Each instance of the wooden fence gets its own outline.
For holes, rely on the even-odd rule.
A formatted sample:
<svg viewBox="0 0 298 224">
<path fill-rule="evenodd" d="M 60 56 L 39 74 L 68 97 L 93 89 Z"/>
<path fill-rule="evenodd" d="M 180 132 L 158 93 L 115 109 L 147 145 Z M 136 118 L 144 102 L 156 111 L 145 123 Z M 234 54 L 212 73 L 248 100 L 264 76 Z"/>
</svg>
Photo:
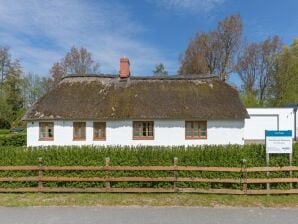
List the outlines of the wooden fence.
<svg viewBox="0 0 298 224">
<path fill-rule="evenodd" d="M 40 159 L 40 165 L 32 166 L 0 166 L 0 171 L 6 171 L 10 172 L 19 171 L 32 171 L 36 172 L 37 176 L 23 176 L 19 177 L 9 176 L 4 176 L 0 177 L 0 183 L 7 182 L 37 182 L 37 187 L 30 187 L 0 188 L 0 192 L 91 192 L 129 192 L 133 193 L 146 192 L 151 192 L 172 193 L 176 192 L 199 193 L 231 194 L 244 195 L 282 194 L 298 194 L 298 189 L 293 187 L 292 183 L 298 183 L 298 178 L 292 178 L 293 171 L 298 171 L 298 166 L 270 167 L 246 167 L 246 161 L 244 161 L 242 167 L 209 167 L 187 166 L 178 166 L 176 157 L 172 166 L 110 166 L 108 157 L 104 166 L 44 166 Z M 112 171 L 169 171 L 172 175 L 166 177 L 127 176 L 115 177 L 108 174 Z M 131 187 L 120 188 L 111 186 L 111 182 L 171 182 L 172 184 L 170 188 L 160 187 L 161 188 L 152 187 L 148 188 L 138 187 L 131 188 Z M 46 176 L 44 171 L 104 171 L 104 177 L 58 176 Z M 191 177 L 179 176 L 179 171 L 206 172 L 236 173 L 237 178 L 211 178 Z M 177 187 L 179 182 L 212 183 L 237 184 L 240 186 L 239 189 L 223 188 L 194 188 Z M 48 182 L 100 182 L 104 183 L 104 187 L 90 187 L 86 188 L 72 187 L 47 187 L 43 185 Z M 286 190 L 280 189 L 270 189 L 270 184 L 275 183 L 288 183 L 290 187 Z M 289 172 L 289 177 L 279 178 L 270 178 L 270 172 Z M 267 178 L 248 178 L 248 173 L 262 173 L 266 172 Z M 266 184 L 266 189 L 248 189 L 249 184 Z"/>
</svg>

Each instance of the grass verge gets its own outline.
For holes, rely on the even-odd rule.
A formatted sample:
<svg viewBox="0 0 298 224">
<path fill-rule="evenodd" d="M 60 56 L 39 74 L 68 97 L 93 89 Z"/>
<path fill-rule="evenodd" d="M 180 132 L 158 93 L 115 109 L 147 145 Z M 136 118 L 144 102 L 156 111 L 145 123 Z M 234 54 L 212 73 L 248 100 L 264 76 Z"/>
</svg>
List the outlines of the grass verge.
<svg viewBox="0 0 298 224">
<path fill-rule="evenodd" d="M 43 193 L 27 193 L 23 194 L 1 193 L 0 196 L 0 207 L 17 207 L 40 206 L 192 206 L 215 207 L 289 207 L 298 208 L 298 195 L 274 196 L 249 196 L 202 194 L 155 194 L 151 193 L 145 194 L 119 194 L 115 193 L 111 194 L 107 193 L 92 194 L 84 193 L 65 194 Z"/>
</svg>

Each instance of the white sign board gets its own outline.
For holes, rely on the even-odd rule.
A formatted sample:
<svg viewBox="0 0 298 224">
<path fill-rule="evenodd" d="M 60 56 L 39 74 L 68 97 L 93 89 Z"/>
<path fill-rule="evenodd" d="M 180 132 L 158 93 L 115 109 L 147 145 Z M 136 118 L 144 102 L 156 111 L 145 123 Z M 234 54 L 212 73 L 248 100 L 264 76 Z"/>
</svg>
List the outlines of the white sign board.
<svg viewBox="0 0 298 224">
<path fill-rule="evenodd" d="M 283 131 L 270 131 L 266 130 L 265 132 L 266 138 L 266 153 L 284 153 L 291 154 L 292 152 L 292 132 L 291 130 Z"/>
</svg>

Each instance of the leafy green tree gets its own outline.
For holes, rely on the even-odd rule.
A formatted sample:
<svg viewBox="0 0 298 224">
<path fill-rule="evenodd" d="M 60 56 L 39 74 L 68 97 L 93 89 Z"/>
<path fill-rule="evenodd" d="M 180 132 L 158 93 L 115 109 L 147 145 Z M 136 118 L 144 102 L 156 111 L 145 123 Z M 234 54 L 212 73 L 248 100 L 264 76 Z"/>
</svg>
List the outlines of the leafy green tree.
<svg viewBox="0 0 298 224">
<path fill-rule="evenodd" d="M 277 106 L 282 106 L 290 104 L 298 104 L 298 39 L 293 41 L 292 45 L 288 47 L 284 46 L 278 58 L 276 71 L 274 75 L 274 80 L 273 85 L 271 91 L 274 97 L 273 104 Z"/>
<path fill-rule="evenodd" d="M 4 96 L 6 103 L 10 109 L 10 118 L 11 120 L 15 119 L 17 114 L 19 110 L 23 108 L 22 84 L 23 80 L 22 79 L 22 72 L 20 64 L 16 61 L 13 66 L 9 69 L 6 79 L 3 84 Z"/>
<path fill-rule="evenodd" d="M 247 107 L 261 107 L 263 106 L 263 102 L 257 99 L 256 95 L 253 93 L 242 93 L 241 95 L 240 93 L 240 98 L 243 104 Z"/>
<path fill-rule="evenodd" d="M 24 108 L 27 108 L 34 104 L 40 97 L 46 93 L 46 88 L 44 88 L 43 81 L 43 80 L 40 76 L 29 73 L 30 74 L 25 75 L 23 81 L 22 89 L 22 93 L 24 101 Z"/>
<path fill-rule="evenodd" d="M 9 48 L 7 47 L 0 47 L 0 81 L 0 94 L 4 93 L 3 92 L 3 86 L 4 80 L 5 80 L 9 70 L 11 66 L 11 56 L 9 52 Z"/>
<path fill-rule="evenodd" d="M 160 63 L 161 64 L 156 65 L 155 69 L 153 70 L 153 74 L 156 76 L 164 76 L 168 75 L 168 73 L 165 69 L 164 64 Z"/>
</svg>

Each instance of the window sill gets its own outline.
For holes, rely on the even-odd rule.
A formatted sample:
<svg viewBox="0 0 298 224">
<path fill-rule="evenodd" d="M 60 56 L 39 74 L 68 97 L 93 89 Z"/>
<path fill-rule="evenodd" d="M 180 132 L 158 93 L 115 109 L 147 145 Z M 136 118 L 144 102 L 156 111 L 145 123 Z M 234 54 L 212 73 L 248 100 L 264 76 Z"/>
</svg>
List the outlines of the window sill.
<svg viewBox="0 0 298 224">
<path fill-rule="evenodd" d="M 154 137 L 133 137 L 133 140 L 154 140 Z"/>
<path fill-rule="evenodd" d="M 54 139 L 53 138 L 49 139 L 43 139 L 45 138 L 41 139 L 38 139 L 38 141 L 54 141 Z"/>
<path fill-rule="evenodd" d="M 206 137 L 185 137 L 185 140 L 205 140 L 208 138 Z"/>
<path fill-rule="evenodd" d="M 86 141 L 86 139 L 73 139 L 73 141 Z"/>
<path fill-rule="evenodd" d="M 100 139 L 96 138 L 97 139 L 93 139 L 93 141 L 106 141 L 105 137 L 104 139 Z"/>
</svg>

